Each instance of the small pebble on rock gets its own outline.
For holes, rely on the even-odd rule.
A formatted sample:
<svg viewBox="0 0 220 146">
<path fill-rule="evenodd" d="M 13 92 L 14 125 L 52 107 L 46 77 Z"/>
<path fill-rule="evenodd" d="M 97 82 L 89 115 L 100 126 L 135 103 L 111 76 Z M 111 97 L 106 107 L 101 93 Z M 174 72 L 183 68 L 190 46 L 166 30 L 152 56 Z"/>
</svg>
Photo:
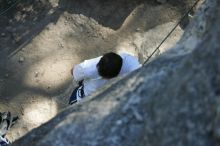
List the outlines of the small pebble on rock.
<svg viewBox="0 0 220 146">
<path fill-rule="evenodd" d="M 35 73 L 35 77 L 38 77 L 39 76 L 39 72 L 36 71 Z"/>
<path fill-rule="evenodd" d="M 139 28 L 137 28 L 136 31 L 138 32 L 142 29 Z"/>
<path fill-rule="evenodd" d="M 116 121 L 117 126 L 118 125 L 121 125 L 123 123 L 122 120 L 120 120 Z"/>
<path fill-rule="evenodd" d="M 58 47 L 64 48 L 63 44 L 61 43 L 57 44 L 60 46 Z"/>
<path fill-rule="evenodd" d="M 5 37 L 7 35 L 5 33 L 1 33 L 1 37 Z"/>
<path fill-rule="evenodd" d="M 9 74 L 5 74 L 5 77 L 8 78 L 9 76 Z"/>
<path fill-rule="evenodd" d="M 19 63 L 23 63 L 25 59 L 23 58 L 25 57 L 19 57 Z"/>
<path fill-rule="evenodd" d="M 166 0 L 158 0 L 156 1 L 162 4 L 166 3 L 168 1 Z"/>
</svg>

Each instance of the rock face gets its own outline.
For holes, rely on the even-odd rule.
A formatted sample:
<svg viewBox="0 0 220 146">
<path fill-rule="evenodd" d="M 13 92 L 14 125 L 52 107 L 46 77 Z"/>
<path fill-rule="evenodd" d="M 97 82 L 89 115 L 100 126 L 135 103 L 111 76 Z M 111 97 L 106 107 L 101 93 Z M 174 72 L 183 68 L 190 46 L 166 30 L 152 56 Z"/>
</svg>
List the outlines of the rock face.
<svg viewBox="0 0 220 146">
<path fill-rule="evenodd" d="M 162 4 L 166 3 L 168 1 L 166 0 L 158 0 L 156 1 Z"/>
<path fill-rule="evenodd" d="M 5 10 L 11 5 L 15 6 L 4 14 L 0 16 L 0 35 L 3 34 L 0 38 L 0 111 L 9 111 L 14 115 L 18 115 L 20 119 L 18 123 L 7 134 L 7 138 L 12 142 L 25 135 L 26 133 L 48 121 L 64 108 L 68 106 L 68 99 L 76 83 L 72 83 L 72 79 L 69 71 L 74 64 L 78 64 L 85 59 L 93 58 L 110 51 L 119 52 L 127 52 L 139 56 L 142 61 L 148 56 L 174 26 L 182 13 L 186 11 L 192 2 L 182 3 L 182 0 L 170 1 L 163 5 L 156 2 L 156 0 L 114 0 L 103 0 L 49 0 L 24 0 L 14 5 L 15 0 L 11 3 L 7 5 L 8 0 L 0 0 L 0 7 L 3 6 Z M 175 32 L 161 48 L 161 52 L 157 51 L 156 55 L 162 52 L 162 48 L 167 49 L 174 45 L 178 41 L 184 31 L 179 27 Z"/>
<path fill-rule="evenodd" d="M 167 52 L 135 72 L 126 77 L 119 82 L 104 88 L 100 93 L 98 93 L 93 97 L 88 97 L 83 103 L 70 107 L 62 112 L 49 122 L 34 130 L 13 144 L 16 146 L 31 146 L 50 146 L 54 145 L 65 146 L 120 146 L 124 145 L 129 146 L 141 146 L 143 145 L 154 146 L 158 145 L 163 146 L 181 146 L 185 145 L 192 146 L 206 146 L 210 145 L 215 146 L 219 145 L 220 136 L 219 132 L 220 126 L 220 97 L 220 45 L 219 41 L 220 33 L 220 19 L 220 1 L 216 0 L 207 0 L 203 7 L 199 11 L 193 21 L 188 27 L 181 40 L 171 51 Z"/>
</svg>

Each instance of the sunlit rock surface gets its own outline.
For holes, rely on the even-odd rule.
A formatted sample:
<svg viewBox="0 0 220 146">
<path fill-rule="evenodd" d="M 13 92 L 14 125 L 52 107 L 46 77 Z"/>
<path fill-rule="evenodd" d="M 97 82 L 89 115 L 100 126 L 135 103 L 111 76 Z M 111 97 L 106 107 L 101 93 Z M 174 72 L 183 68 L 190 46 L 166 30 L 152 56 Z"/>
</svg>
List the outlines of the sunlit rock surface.
<svg viewBox="0 0 220 146">
<path fill-rule="evenodd" d="M 63 146 L 71 145 L 76 146 L 139 146 L 144 145 L 153 146 L 157 145 L 164 146 L 180 146 L 184 145 L 193 146 L 197 145 L 202 146 L 218 146 L 220 137 L 219 131 L 220 83 L 220 44 L 219 40 L 220 28 L 220 8 L 220 2 L 217 0 L 207 0 L 204 6 L 200 9 L 195 18 L 186 30 L 180 42 L 168 52 L 163 54 L 139 70 L 129 75 L 119 82 L 104 89 L 94 97 L 90 97 L 80 104 L 70 107 L 62 112 L 49 122 L 32 131 L 24 137 L 14 143 L 15 146 L 43 145 L 48 146 L 56 145 Z"/>
</svg>

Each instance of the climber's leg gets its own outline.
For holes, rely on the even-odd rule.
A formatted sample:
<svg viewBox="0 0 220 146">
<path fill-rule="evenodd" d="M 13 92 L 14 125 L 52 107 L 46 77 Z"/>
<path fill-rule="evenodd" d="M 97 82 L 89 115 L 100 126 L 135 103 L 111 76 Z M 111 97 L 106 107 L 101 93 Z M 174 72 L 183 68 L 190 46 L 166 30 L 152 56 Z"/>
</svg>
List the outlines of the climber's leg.
<svg viewBox="0 0 220 146">
<path fill-rule="evenodd" d="M 83 81 L 80 81 L 79 84 L 79 86 L 75 88 L 71 95 L 69 100 L 69 104 L 71 104 L 75 103 L 80 100 L 85 96 L 84 94 L 84 90 Z"/>
</svg>

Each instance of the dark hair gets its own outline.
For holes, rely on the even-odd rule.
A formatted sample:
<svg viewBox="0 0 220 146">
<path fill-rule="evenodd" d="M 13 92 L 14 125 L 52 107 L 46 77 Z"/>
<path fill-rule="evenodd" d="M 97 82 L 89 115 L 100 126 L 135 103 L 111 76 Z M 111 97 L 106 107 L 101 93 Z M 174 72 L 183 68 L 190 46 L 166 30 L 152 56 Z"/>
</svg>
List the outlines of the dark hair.
<svg viewBox="0 0 220 146">
<path fill-rule="evenodd" d="M 112 52 L 104 54 L 100 60 L 97 65 L 97 68 L 99 75 L 105 78 L 109 79 L 117 76 L 120 72 L 122 65 L 123 61 L 121 57 L 121 56 L 118 55 L 118 54 Z"/>
</svg>

